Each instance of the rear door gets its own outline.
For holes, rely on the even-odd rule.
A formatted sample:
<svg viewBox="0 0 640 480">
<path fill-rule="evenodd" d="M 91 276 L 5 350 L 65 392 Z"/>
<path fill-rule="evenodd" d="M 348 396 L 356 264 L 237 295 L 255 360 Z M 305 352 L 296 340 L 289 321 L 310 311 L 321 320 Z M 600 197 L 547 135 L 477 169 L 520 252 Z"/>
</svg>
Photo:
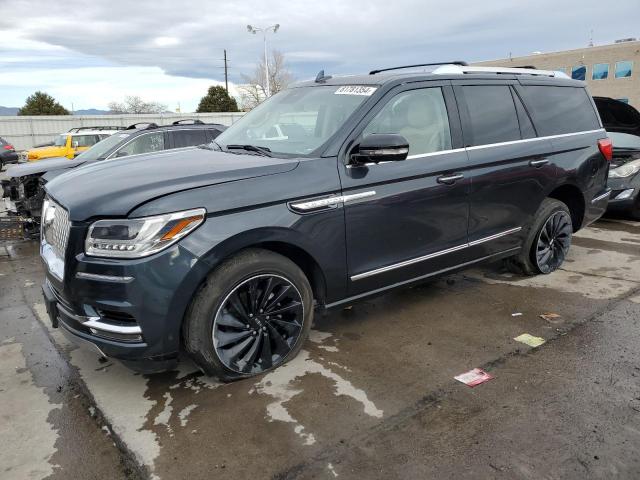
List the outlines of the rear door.
<svg viewBox="0 0 640 480">
<path fill-rule="evenodd" d="M 469 158 L 471 180 L 469 222 L 469 242 L 472 255 L 477 258 L 517 248 L 521 245 L 523 234 L 522 229 L 530 222 L 552 183 L 555 174 L 549 158 L 552 153 L 552 144 L 548 139 L 538 138 L 528 113 L 514 88 L 516 81 L 500 81 L 467 80 L 453 82 L 455 93 L 459 103 L 466 148 Z"/>
<path fill-rule="evenodd" d="M 343 190 L 350 295 L 356 295 L 433 273 L 463 262 L 459 254 L 465 247 L 467 239 L 469 181 L 465 176 L 467 156 L 461 145 L 459 121 L 451 87 L 448 82 L 423 82 L 397 87 L 386 94 L 361 122 L 346 145 L 357 145 L 361 139 L 370 134 L 381 133 L 393 133 L 402 135 L 408 140 L 410 151 L 406 160 L 380 163 L 360 164 L 349 163 L 349 155 L 354 149 L 346 150 L 339 169 Z"/>
</svg>

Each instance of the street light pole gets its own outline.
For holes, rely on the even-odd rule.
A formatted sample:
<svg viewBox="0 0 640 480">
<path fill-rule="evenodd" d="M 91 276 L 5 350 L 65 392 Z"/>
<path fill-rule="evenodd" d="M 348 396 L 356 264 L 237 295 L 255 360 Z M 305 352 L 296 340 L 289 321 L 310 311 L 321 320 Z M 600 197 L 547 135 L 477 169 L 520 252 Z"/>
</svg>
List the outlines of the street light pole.
<svg viewBox="0 0 640 480">
<path fill-rule="evenodd" d="M 267 27 L 255 27 L 251 25 L 247 25 L 247 29 L 249 33 L 255 34 L 258 32 L 262 32 L 263 36 L 264 52 L 264 60 L 265 82 L 265 91 L 266 97 L 270 97 L 271 93 L 268 62 L 268 57 L 267 40 L 266 36 L 269 31 L 273 31 L 274 35 L 277 32 L 280 26 L 279 24 L 277 24 Z"/>
<path fill-rule="evenodd" d="M 266 34 L 266 30 L 263 30 L 263 34 L 264 54 L 264 67 L 265 73 L 266 89 L 266 93 L 267 99 L 271 95 L 270 88 L 270 82 L 269 73 L 268 60 L 267 45 Z"/>
</svg>

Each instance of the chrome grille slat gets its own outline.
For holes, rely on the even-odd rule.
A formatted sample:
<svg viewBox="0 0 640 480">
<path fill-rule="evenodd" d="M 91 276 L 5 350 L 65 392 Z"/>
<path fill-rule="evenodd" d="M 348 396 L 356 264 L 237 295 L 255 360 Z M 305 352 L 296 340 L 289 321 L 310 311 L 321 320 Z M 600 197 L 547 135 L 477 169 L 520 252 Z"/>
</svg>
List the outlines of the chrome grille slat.
<svg viewBox="0 0 640 480">
<path fill-rule="evenodd" d="M 44 200 L 43 207 L 41 229 L 41 244 L 40 253 L 47 266 L 49 272 L 61 281 L 64 277 L 65 257 L 70 231 L 71 223 L 69 216 L 68 211 L 48 197 Z"/>
<path fill-rule="evenodd" d="M 50 205 L 55 208 L 53 221 L 49 227 L 45 230 L 45 239 L 51 246 L 60 258 L 64 258 L 69 235 L 70 225 L 69 214 L 65 209 L 56 203 L 50 200 Z"/>
</svg>

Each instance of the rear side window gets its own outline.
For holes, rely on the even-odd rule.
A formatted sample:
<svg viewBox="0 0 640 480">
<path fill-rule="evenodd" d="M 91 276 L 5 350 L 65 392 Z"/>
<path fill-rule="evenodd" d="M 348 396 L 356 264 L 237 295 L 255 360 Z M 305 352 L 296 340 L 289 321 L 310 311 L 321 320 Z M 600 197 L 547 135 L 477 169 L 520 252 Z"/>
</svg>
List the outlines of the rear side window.
<svg viewBox="0 0 640 480">
<path fill-rule="evenodd" d="M 534 138 L 537 136 L 530 118 L 518 96 L 514 94 L 514 99 L 518 116 L 522 138 L 525 139 Z"/>
<path fill-rule="evenodd" d="M 206 138 L 206 143 L 209 143 L 217 137 L 221 132 L 221 130 L 215 129 L 207 129 L 205 130 Z"/>
<path fill-rule="evenodd" d="M 506 85 L 482 85 L 480 86 L 461 86 L 469 115 L 472 145 L 484 145 L 521 139 L 518 119 L 510 87 Z"/>
<path fill-rule="evenodd" d="M 539 135 L 546 136 L 593 130 L 601 128 L 589 96 L 584 88 L 551 86 L 523 86 L 524 100 L 528 107 Z"/>
<path fill-rule="evenodd" d="M 205 130 L 178 130 L 170 132 L 173 138 L 173 148 L 180 148 L 200 145 L 208 143 L 206 135 Z"/>
<path fill-rule="evenodd" d="M 78 147 L 90 147 L 96 144 L 100 140 L 97 135 L 76 135 L 72 137 L 72 142 L 77 142 Z"/>
</svg>

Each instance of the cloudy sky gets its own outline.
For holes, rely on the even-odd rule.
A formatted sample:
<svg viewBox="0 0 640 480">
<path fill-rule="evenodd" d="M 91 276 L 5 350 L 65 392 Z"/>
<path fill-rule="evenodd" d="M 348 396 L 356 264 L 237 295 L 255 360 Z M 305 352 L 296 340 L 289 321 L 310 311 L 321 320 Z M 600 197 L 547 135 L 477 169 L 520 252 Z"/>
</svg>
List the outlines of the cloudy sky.
<svg viewBox="0 0 640 480">
<path fill-rule="evenodd" d="M 606 2 L 599 0 L 476 1 L 466 0 L 316 0 L 312 1 L 276 0 L 108 0 L 0 0 L 0 106 L 21 106 L 27 96 L 37 90 L 43 90 L 53 95 L 68 108 L 105 108 L 109 102 L 131 94 L 166 104 L 173 110 L 179 103 L 184 111 L 192 111 L 208 86 L 223 81 L 223 48 L 228 50 L 231 82 L 241 82 L 241 74 L 250 72 L 262 53 L 262 37 L 247 33 L 246 25 L 268 26 L 278 23 L 282 26 L 276 35 L 268 35 L 269 46 L 284 53 L 291 71 L 298 80 L 312 77 L 321 69 L 333 73 L 357 73 L 379 67 L 443 60 L 482 60 L 529 54 L 533 51 L 552 51 L 587 46 L 591 33 L 596 44 L 608 43 L 618 38 L 640 36 L 640 7 L 637 0 Z"/>
</svg>

